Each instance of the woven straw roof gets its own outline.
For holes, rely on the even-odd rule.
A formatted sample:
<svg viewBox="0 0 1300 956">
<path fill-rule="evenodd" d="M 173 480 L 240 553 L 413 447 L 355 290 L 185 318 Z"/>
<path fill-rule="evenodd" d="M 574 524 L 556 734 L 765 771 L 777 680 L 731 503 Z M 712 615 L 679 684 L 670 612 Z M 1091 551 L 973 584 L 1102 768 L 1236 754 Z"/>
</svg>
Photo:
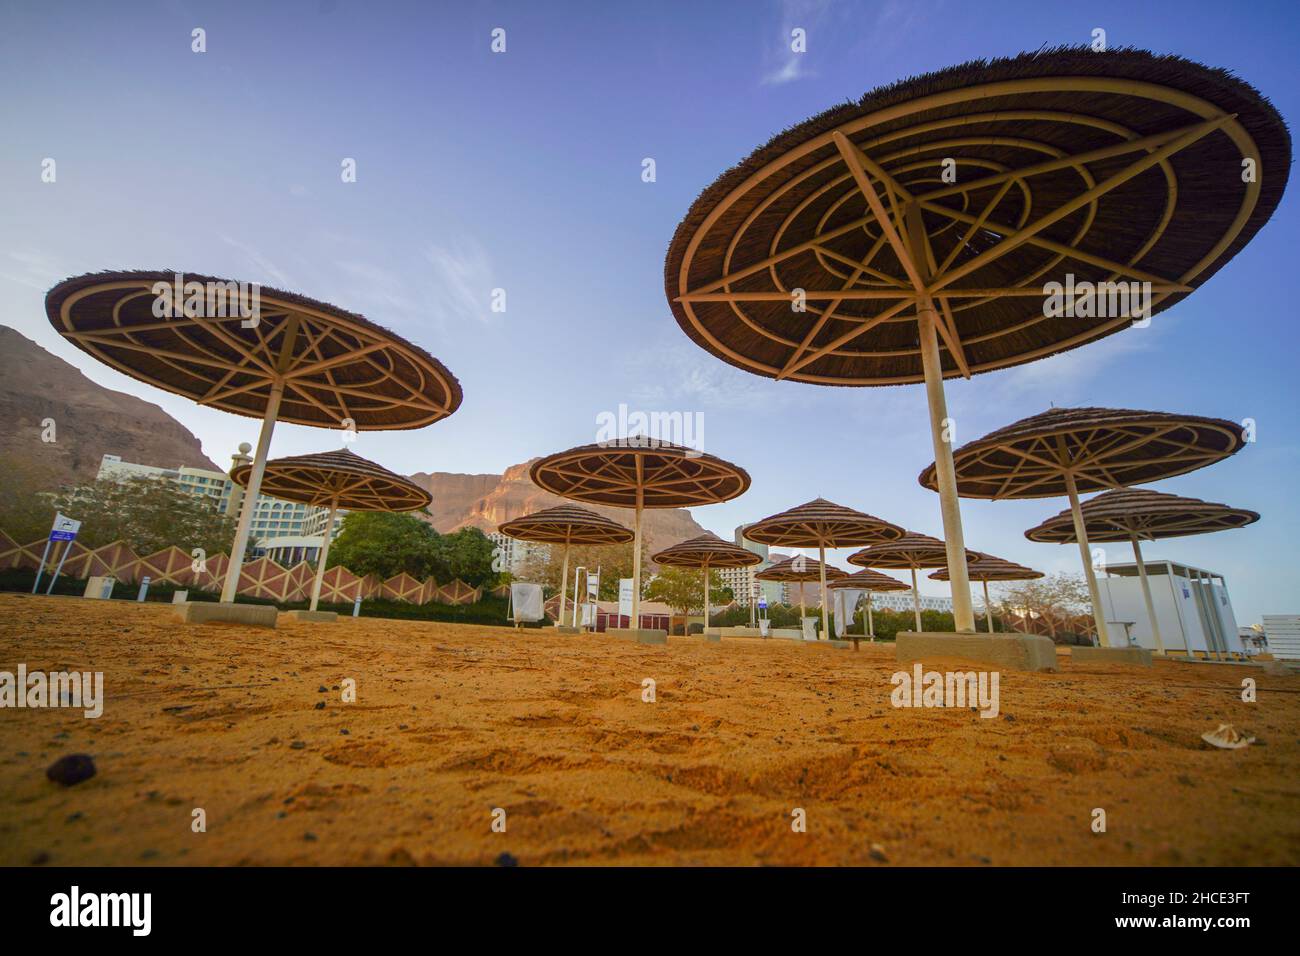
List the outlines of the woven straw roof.
<svg viewBox="0 0 1300 956">
<path fill-rule="evenodd" d="M 347 450 L 342 450 L 268 460 L 260 493 L 287 500 L 325 506 L 337 498 L 339 508 L 355 511 L 411 511 L 426 507 L 431 501 L 430 493 L 407 479 Z M 253 465 L 245 462 L 230 473 L 234 482 L 246 488 Z"/>
<path fill-rule="evenodd" d="M 1197 534 L 1242 527 L 1259 520 L 1260 515 L 1253 511 L 1171 494 L 1141 489 L 1119 489 L 1103 493 L 1080 504 L 1087 536 L 1093 542 L 1129 541 L 1131 533 L 1148 540 Z M 1071 511 L 1067 509 L 1025 532 L 1026 537 L 1036 542 L 1067 543 L 1076 541 Z"/>
<path fill-rule="evenodd" d="M 864 569 L 840 578 L 827 585 L 828 589 L 843 588 L 856 588 L 874 591 L 911 591 L 910 586 L 896 579 L 870 569 Z"/>
<path fill-rule="evenodd" d="M 751 566 L 763 562 L 761 556 L 735 544 L 724 540 L 713 534 L 707 533 L 672 546 L 652 556 L 651 560 L 658 565 L 691 568 L 735 568 Z"/>
<path fill-rule="evenodd" d="M 1043 285 L 1051 280 L 1151 282 L 1152 314 L 1171 307 L 1206 281 L 1244 247 L 1276 210 L 1287 181 L 1291 159 L 1290 134 L 1276 109 L 1259 92 L 1227 71 L 1131 48 L 1100 53 L 1078 46 L 965 64 L 884 86 L 788 129 L 729 170 L 699 196 L 672 237 L 665 263 L 665 290 L 676 321 L 695 343 L 732 365 L 763 376 L 834 385 L 877 385 L 922 381 L 915 312 L 924 288 L 937 311 L 944 375 L 974 374 L 1060 353 L 1122 330 L 1133 320 L 1109 304 L 1106 317 L 1045 318 Z M 898 235 L 889 237 L 863 190 L 869 187 Z M 1256 182 L 1242 182 L 1243 159 L 1255 161 Z M 944 159 L 954 159 L 955 183 L 942 179 Z M 792 308 L 792 290 L 806 294 L 806 312 Z"/>
<path fill-rule="evenodd" d="M 796 555 L 756 573 L 755 579 L 778 582 L 812 582 L 819 581 L 821 576 L 820 563 L 817 559 L 800 555 Z M 849 576 L 846 572 L 838 568 L 828 565 L 824 568 L 827 582 Z M 802 562 L 801 566 L 795 563 Z"/>
<path fill-rule="evenodd" d="M 882 519 L 823 499 L 818 498 L 800 506 L 763 519 L 745 527 L 743 536 L 755 542 L 794 547 L 836 547 L 861 545 L 896 539 L 905 534 L 903 529 Z"/>
<path fill-rule="evenodd" d="M 501 524 L 496 530 L 514 539 L 536 542 L 574 544 L 616 544 L 631 541 L 634 536 L 633 531 L 604 516 L 583 508 L 567 504 L 544 509 Z"/>
<path fill-rule="evenodd" d="M 908 531 L 901 539 L 869 546 L 847 557 L 848 563 L 866 568 L 911 569 L 946 567 L 947 561 L 945 542 L 931 536 Z M 979 554 L 967 548 L 966 553 L 968 561 L 975 559 Z"/>
<path fill-rule="evenodd" d="M 617 507 L 635 508 L 638 489 L 643 490 L 643 508 L 678 508 L 722 502 L 743 494 L 750 487 L 750 476 L 743 468 L 721 459 L 692 449 L 663 442 L 650 442 L 638 448 L 633 437 L 627 444 L 594 444 L 577 447 L 539 459 L 530 469 L 530 479 L 539 487 L 565 498 Z"/>
<path fill-rule="evenodd" d="M 241 315 L 216 316 L 217 310 L 231 312 L 234 301 L 214 296 L 213 317 L 155 316 L 155 283 L 174 284 L 174 272 L 129 271 L 93 273 L 66 279 L 46 293 L 46 316 L 58 332 L 79 348 L 132 378 L 225 411 L 261 419 L 267 409 L 272 381 L 282 378 L 286 385 L 277 420 L 299 424 L 340 428 L 350 419 L 356 430 L 410 429 L 428 425 L 454 413 L 463 397 L 457 378 L 426 351 L 357 314 L 296 294 L 260 286 L 260 321 L 254 328 L 244 328 Z M 182 274 L 185 282 L 224 284 L 229 281 L 196 274 Z"/>
<path fill-rule="evenodd" d="M 1035 579 L 1045 577 L 1044 573 L 996 556 L 975 552 L 976 557 L 967 564 L 968 575 L 971 580 L 987 582 L 992 581 L 1011 581 Z M 932 579 L 943 581 L 951 580 L 946 567 L 927 575 Z"/>
<path fill-rule="evenodd" d="M 958 493 L 965 497 L 1001 499 L 1051 497 L 1067 494 L 1064 471 L 1072 470 L 1080 493 L 1150 482 L 1189 472 L 1227 457 L 1243 447 L 1242 427 L 1228 420 L 1189 415 L 1106 408 L 1055 408 L 994 431 L 953 451 Z M 933 490 L 938 486 L 933 462 L 919 475 L 920 484 Z"/>
</svg>

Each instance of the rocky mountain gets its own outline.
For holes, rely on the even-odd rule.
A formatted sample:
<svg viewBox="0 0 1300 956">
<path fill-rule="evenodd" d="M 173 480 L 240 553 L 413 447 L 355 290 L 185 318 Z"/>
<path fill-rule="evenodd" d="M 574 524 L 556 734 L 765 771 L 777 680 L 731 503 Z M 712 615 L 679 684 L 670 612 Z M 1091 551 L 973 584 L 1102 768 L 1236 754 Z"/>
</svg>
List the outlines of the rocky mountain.
<svg viewBox="0 0 1300 956">
<path fill-rule="evenodd" d="M 508 467 L 503 475 L 435 473 L 419 473 L 409 476 L 433 494 L 432 522 L 437 530 L 445 533 L 468 525 L 487 532 L 495 530 L 500 524 L 540 509 L 572 502 L 540 489 L 528 479 L 531 461 Z M 652 509 L 643 512 L 643 531 L 651 554 L 684 540 L 705 533 L 685 509 Z M 580 505 L 602 514 L 630 528 L 634 516 L 631 510 L 584 504 Z"/>
<path fill-rule="evenodd" d="M 77 369 L 11 328 L 0 325 L 0 464 L 0 474 L 24 467 L 48 476 L 56 485 L 93 481 L 104 453 L 118 454 L 125 460 L 173 467 L 182 465 L 221 470 L 203 454 L 198 438 L 155 404 L 93 383 Z M 55 442 L 42 441 L 45 419 L 53 419 Z"/>
</svg>

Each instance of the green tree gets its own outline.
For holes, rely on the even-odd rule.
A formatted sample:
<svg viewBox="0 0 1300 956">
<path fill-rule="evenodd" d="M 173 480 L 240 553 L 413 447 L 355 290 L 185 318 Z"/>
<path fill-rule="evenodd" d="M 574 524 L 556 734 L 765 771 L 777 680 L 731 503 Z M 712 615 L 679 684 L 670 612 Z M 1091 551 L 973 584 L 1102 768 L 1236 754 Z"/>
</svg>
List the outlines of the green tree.
<svg viewBox="0 0 1300 956">
<path fill-rule="evenodd" d="M 220 513 L 212 499 L 190 493 L 168 480 L 142 476 L 122 480 L 104 479 L 51 496 L 48 521 L 56 510 L 83 523 L 77 540 L 93 549 L 122 539 L 142 556 L 175 545 L 187 551 L 202 547 L 209 555 L 229 551 L 235 534 L 235 520 Z"/>
<path fill-rule="evenodd" d="M 568 592 L 571 599 L 575 568 L 582 566 L 594 570 L 599 568 L 601 574 L 598 600 L 617 601 L 619 579 L 632 577 L 633 549 L 630 543 L 607 545 L 573 545 L 570 550 Z M 560 586 L 564 545 L 551 545 L 549 552 L 534 553 L 522 563 L 516 574 L 517 580 L 543 584 L 548 596 L 554 594 Z M 648 566 L 648 547 L 643 541 L 642 556 L 643 580 L 643 597 L 645 592 L 645 570 Z"/>
<path fill-rule="evenodd" d="M 465 527 L 451 533 L 438 536 L 434 574 L 440 584 L 445 584 L 457 578 L 471 586 L 495 586 L 496 574 L 492 569 L 494 545 L 481 530 L 471 527 Z"/>
<path fill-rule="evenodd" d="M 42 462 L 28 458 L 6 454 L 0 456 L 0 489 L 4 490 L 0 498 L 0 529 L 22 544 L 46 537 L 50 531 L 55 511 L 53 500 L 60 490 L 56 472 L 54 468 Z"/>
<path fill-rule="evenodd" d="M 674 611 L 680 614 L 703 610 L 703 579 L 699 569 L 664 567 L 645 589 L 645 599 L 664 602 Z M 723 586 L 719 574 L 715 571 L 709 571 L 709 578 L 711 610 L 715 610 L 721 605 L 731 600 L 730 589 Z"/>
<path fill-rule="evenodd" d="M 360 576 L 373 574 L 385 579 L 404 572 L 419 580 L 435 576 L 435 569 L 443 558 L 440 548 L 440 536 L 428 523 L 410 513 L 370 512 L 350 512 L 344 519 L 338 536 L 332 544 L 329 556 L 329 566 L 341 565 Z"/>
</svg>

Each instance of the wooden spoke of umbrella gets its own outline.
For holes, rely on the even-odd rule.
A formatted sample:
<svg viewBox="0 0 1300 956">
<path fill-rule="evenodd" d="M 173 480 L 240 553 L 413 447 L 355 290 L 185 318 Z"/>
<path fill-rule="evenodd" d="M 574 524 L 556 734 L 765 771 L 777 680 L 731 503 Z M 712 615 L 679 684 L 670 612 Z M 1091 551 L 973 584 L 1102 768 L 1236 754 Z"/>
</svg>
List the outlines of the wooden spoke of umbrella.
<svg viewBox="0 0 1300 956">
<path fill-rule="evenodd" d="M 1241 428 L 1232 422 L 1204 417 L 1103 409 L 1055 409 L 995 432 L 953 452 L 963 496 L 996 499 L 1056 496 L 1063 493 L 1062 480 L 1073 479 L 1082 491 L 1121 488 L 1191 471 L 1224 458 L 1242 447 Z M 921 484 L 934 488 L 933 465 L 922 474 Z"/>
<path fill-rule="evenodd" d="M 180 310 L 174 317 L 155 319 L 152 314 L 156 273 L 119 273 L 93 283 L 94 276 L 68 281 L 81 287 L 60 296 L 51 317 L 61 335 L 117 370 L 224 410 L 251 415 L 270 402 L 269 393 L 277 384 L 286 392 L 280 419 L 307 424 L 341 424 L 349 421 L 359 430 L 378 427 L 412 427 L 448 416 L 460 402 L 460 387 L 435 360 L 378 326 L 323 304 L 271 290 L 261 290 L 258 320 L 255 326 L 225 299 L 217 298 L 217 315 L 192 315 Z M 86 323 L 78 307 L 89 297 L 113 296 L 106 323 Z M 144 362 L 162 375 L 141 371 Z M 346 367 L 346 380 L 336 373 Z M 98 304 L 95 315 L 107 310 Z"/>
<path fill-rule="evenodd" d="M 260 492 L 277 498 L 319 506 L 334 505 L 353 511 L 408 511 L 426 507 L 431 501 L 430 493 L 409 480 L 349 451 L 343 450 L 267 461 Z M 231 472 L 232 481 L 241 486 L 248 485 L 253 468 L 252 463 L 244 463 Z"/>
<path fill-rule="evenodd" d="M 1259 513 L 1250 510 L 1151 490 L 1126 488 L 1102 493 L 1080 505 L 1087 537 L 1094 542 L 1130 542 L 1133 537 L 1148 541 L 1240 528 L 1259 520 Z M 1075 540 L 1071 509 L 1067 509 L 1025 532 L 1027 539 L 1037 542 L 1071 543 Z"/>
<path fill-rule="evenodd" d="M 1217 267 L 1245 229 L 1257 230 L 1261 184 L 1248 179 L 1231 199 L 1237 206 L 1193 254 L 1169 268 L 1174 260 L 1149 254 L 1161 248 L 1182 202 L 1196 202 L 1196 191 L 1179 190 L 1179 177 L 1196 175 L 1207 137 L 1215 137 L 1216 163 L 1228 143 L 1241 159 L 1259 163 L 1261 151 L 1253 135 L 1263 133 L 1275 176 L 1267 196 L 1267 209 L 1274 207 L 1286 178 L 1275 161 L 1288 149 L 1280 119 L 1243 83 L 1229 90 L 1198 85 L 1200 65 L 1135 52 L 1109 56 L 1115 75 L 1076 75 L 1069 65 L 1076 51 L 1019 58 L 989 69 L 989 80 L 972 68 L 965 82 L 928 83 L 939 91 L 914 97 L 878 90 L 879 109 L 839 109 L 846 118 L 834 125 L 818 117 L 755 154 L 743 172 L 725 175 L 674 237 L 665 283 L 678 320 L 698 343 L 739 366 L 764 375 L 819 383 L 867 385 L 920 380 L 920 345 L 876 332 L 931 309 L 953 368 L 944 374 L 970 374 L 1026 361 L 1079 345 L 1130 324 L 1132 314 L 1109 315 L 1081 329 L 1022 334 L 1052 318 L 1037 310 L 959 325 L 963 311 L 1003 300 L 1045 297 L 1044 278 L 1064 260 L 1103 270 L 1088 282 L 1149 282 L 1151 311 L 1194 290 L 1200 277 Z M 1088 237 L 1102 204 L 1150 171 L 1163 180 L 1164 203 L 1131 246 Z M 772 309 L 796 294 L 819 305 L 799 331 Z M 1025 246 L 1054 257 L 1012 267 L 1012 281 L 980 282 L 978 277 L 1009 271 L 998 264 Z M 748 344 L 721 325 L 720 303 L 760 342 Z M 933 170 L 946 157 L 963 170 L 958 180 L 935 181 Z M 1101 110 L 1049 108 L 1047 100 L 1108 105 Z M 930 240 L 956 227 L 962 237 L 939 250 Z M 1210 101 L 1234 98 L 1254 112 L 1248 117 Z M 865 233 L 872 242 L 865 255 L 842 244 Z M 815 282 L 805 264 L 815 259 L 831 283 Z M 855 217 L 845 201 L 855 193 L 869 208 Z M 1051 194 L 1035 215 L 1029 211 L 1042 184 Z M 1073 126 L 1090 134 L 1068 138 L 1058 132 Z M 929 277 L 916 268 L 918 255 L 930 261 Z M 1073 235 L 1065 242 L 1058 227 L 1068 222 Z M 1066 191 L 1067 173 L 1078 183 L 1072 195 Z M 882 306 L 874 315 L 852 305 Z M 1162 109 L 1163 127 L 1148 121 Z M 1127 98 L 1137 109 L 1115 108 Z M 1198 160 L 1175 162 L 1193 151 Z M 1118 244 L 1123 255 L 1103 254 Z"/>
</svg>

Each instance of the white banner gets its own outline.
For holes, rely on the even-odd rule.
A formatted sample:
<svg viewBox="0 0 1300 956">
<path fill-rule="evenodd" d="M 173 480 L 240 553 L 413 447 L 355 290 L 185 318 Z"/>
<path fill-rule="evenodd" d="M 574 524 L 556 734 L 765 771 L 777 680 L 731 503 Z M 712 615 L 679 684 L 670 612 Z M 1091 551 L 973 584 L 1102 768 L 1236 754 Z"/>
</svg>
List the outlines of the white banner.
<svg viewBox="0 0 1300 956">
<path fill-rule="evenodd" d="M 619 615 L 625 617 L 629 618 L 630 626 L 635 627 L 637 626 L 636 622 L 631 622 L 633 598 L 633 579 L 630 578 L 620 579 L 619 586 Z"/>
</svg>

